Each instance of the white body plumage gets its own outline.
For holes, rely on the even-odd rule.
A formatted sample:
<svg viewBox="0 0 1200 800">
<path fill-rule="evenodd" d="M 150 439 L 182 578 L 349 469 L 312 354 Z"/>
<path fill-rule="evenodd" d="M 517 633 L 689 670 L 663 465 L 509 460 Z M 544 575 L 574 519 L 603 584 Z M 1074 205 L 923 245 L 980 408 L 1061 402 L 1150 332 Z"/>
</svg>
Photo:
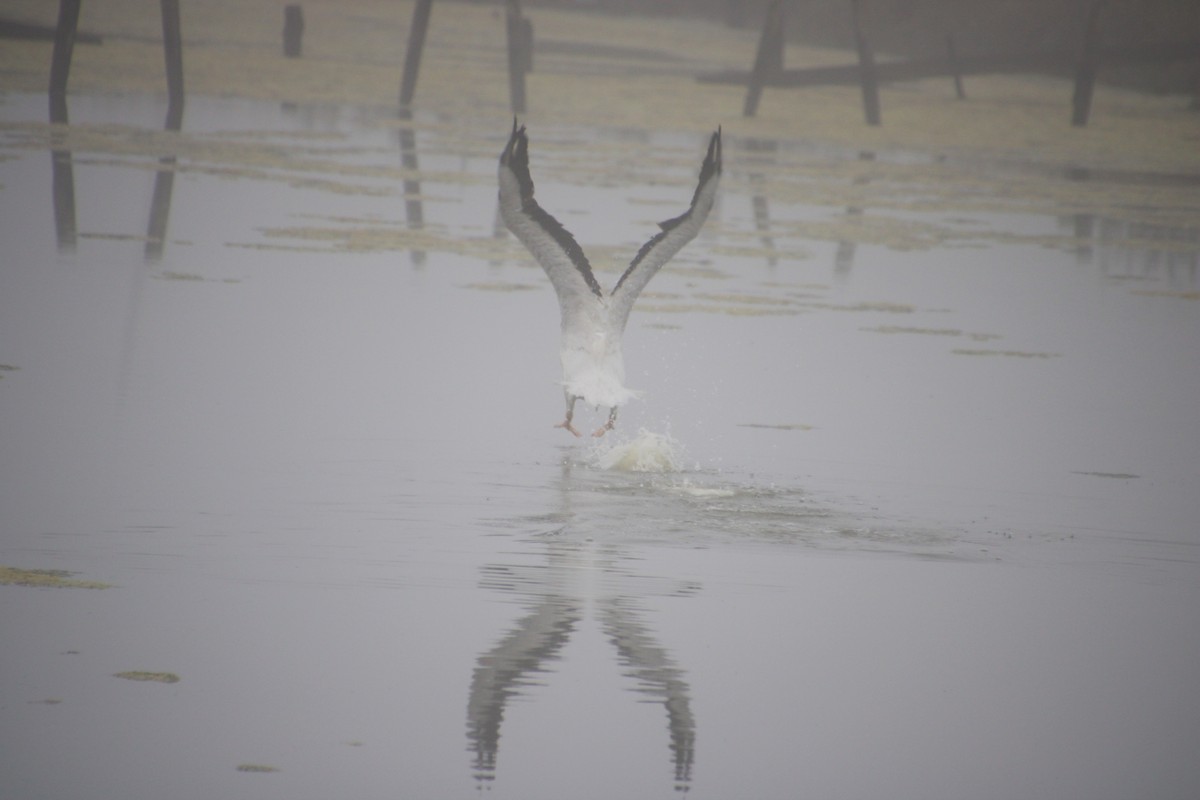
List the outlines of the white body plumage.
<svg viewBox="0 0 1200 800">
<path fill-rule="evenodd" d="M 596 432 L 597 437 L 613 427 L 618 408 L 637 394 L 625 387 L 621 340 L 632 305 L 652 276 L 697 234 L 712 207 L 721 171 L 721 130 L 712 134 L 691 204 L 682 215 L 660 223 L 660 231 L 641 248 L 610 293 L 605 293 L 597 282 L 586 257 L 572 235 L 557 220 L 537 204 L 528 165 L 528 141 L 524 128 L 514 123 L 513 132 L 501 156 L 498 175 L 500 212 L 503 220 L 544 269 L 556 291 L 561 311 L 561 357 L 567 414 L 560 426 L 578 435 L 571 423 L 575 401 L 582 400 L 589 405 L 610 408 L 608 423 Z"/>
</svg>

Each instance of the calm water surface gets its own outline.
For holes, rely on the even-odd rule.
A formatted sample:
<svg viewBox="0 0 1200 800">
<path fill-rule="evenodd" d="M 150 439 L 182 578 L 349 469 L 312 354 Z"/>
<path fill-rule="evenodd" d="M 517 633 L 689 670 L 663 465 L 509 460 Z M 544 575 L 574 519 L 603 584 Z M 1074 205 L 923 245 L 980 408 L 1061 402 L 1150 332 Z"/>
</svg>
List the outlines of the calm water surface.
<svg viewBox="0 0 1200 800">
<path fill-rule="evenodd" d="M 0 133 L 0 563 L 113 584 L 107 590 L 0 587 L 0 776 L 10 798 L 413 797 L 646 797 L 1191 798 L 1200 790 L 1200 425 L 1200 324 L 1195 257 L 1100 219 L 894 211 L 912 223 L 969 226 L 1001 236 L 914 248 L 803 237 L 795 226 L 876 213 L 782 201 L 757 191 L 776 151 L 788 158 L 858 159 L 731 140 L 723 194 L 706 232 L 652 283 L 625 335 L 630 385 L 643 391 L 607 442 L 575 442 L 560 429 L 555 299 L 538 268 L 495 229 L 494 163 L 509 121 L 467 133 L 447 120 L 420 120 L 414 134 L 367 113 L 190 99 L 184 131 L 307 151 L 327 167 L 218 168 L 221 157 L 80 151 L 56 158 L 17 124 Z M 539 196 L 613 275 L 660 220 L 686 203 L 703 139 L 659 133 L 531 129 Z M 149 98 L 73 98 L 72 121 L 158 128 L 165 108 Z M 0 120 L 41 121 L 44 97 L 0 97 Z M 178 683 L 131 682 L 113 675 L 128 670 L 174 672 Z M 404 166 L 409 185 L 370 172 Z"/>
</svg>

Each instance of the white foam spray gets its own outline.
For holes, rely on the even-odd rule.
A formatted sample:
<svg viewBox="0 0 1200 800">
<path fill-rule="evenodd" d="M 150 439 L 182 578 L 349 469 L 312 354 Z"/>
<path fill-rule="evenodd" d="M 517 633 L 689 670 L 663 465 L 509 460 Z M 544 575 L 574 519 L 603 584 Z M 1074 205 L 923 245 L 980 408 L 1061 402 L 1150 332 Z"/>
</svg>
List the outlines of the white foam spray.
<svg viewBox="0 0 1200 800">
<path fill-rule="evenodd" d="M 669 434 L 660 434 L 640 429 L 636 437 L 628 441 L 612 443 L 608 442 L 599 442 L 594 452 L 594 463 L 602 469 L 616 471 L 650 473 L 668 473 L 677 472 L 682 468 L 680 446 Z"/>
</svg>

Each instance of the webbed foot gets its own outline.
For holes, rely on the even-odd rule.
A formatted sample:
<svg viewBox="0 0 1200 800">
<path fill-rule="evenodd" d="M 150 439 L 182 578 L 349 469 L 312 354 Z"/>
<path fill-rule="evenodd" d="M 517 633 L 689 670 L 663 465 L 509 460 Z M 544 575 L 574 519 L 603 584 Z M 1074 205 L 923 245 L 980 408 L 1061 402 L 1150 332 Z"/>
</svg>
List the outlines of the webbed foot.
<svg viewBox="0 0 1200 800">
<path fill-rule="evenodd" d="M 564 428 L 575 436 L 580 438 L 581 434 L 577 429 L 575 429 L 572 425 L 569 418 L 555 425 L 556 428 Z"/>
</svg>

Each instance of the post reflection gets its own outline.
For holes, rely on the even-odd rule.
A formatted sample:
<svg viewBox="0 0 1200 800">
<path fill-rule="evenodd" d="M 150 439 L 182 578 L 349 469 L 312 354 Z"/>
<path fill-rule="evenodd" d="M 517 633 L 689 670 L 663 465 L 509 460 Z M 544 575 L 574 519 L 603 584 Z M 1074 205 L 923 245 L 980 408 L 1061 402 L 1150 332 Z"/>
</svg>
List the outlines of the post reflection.
<svg viewBox="0 0 1200 800">
<path fill-rule="evenodd" d="M 1105 278 L 1123 280 L 1164 280 L 1168 288 L 1185 290 L 1195 287 L 1200 277 L 1200 228 L 1159 223 L 1151 221 L 1126 221 L 1089 213 L 1081 213 L 1058 218 L 1059 229 L 1069 231 L 1073 240 L 1073 251 L 1079 264 L 1095 265 Z"/>
<path fill-rule="evenodd" d="M 423 203 L 421 197 L 421 183 L 419 179 L 419 163 L 416 140 L 416 130 L 410 125 L 402 124 L 398 130 L 399 147 L 402 167 L 405 173 L 403 188 L 407 226 L 410 231 L 419 231 L 424 225 Z M 413 266 L 422 267 L 426 260 L 426 253 L 423 249 L 411 248 L 410 253 Z M 407 109 L 401 109 L 401 121 L 409 121 L 411 117 Z"/>
<path fill-rule="evenodd" d="M 754 188 L 751 199 L 754 225 L 763 247 L 767 254 L 766 259 L 768 268 L 774 269 L 778 264 L 778 251 L 772 229 L 765 172 L 755 170 L 748 175 L 749 181 Z M 746 143 L 747 150 L 755 154 L 764 154 L 767 167 L 772 170 L 776 169 L 775 159 L 778 149 L 778 142 L 774 140 L 749 139 Z"/>
<path fill-rule="evenodd" d="M 501 730 L 508 702 L 543 682 L 572 636 L 589 618 L 596 622 L 609 644 L 622 675 L 632 681 L 631 701 L 645 703 L 647 698 L 663 706 L 667 719 L 668 744 L 675 791 L 685 792 L 689 790 L 695 754 L 696 722 L 691 709 L 690 689 L 684 673 L 657 639 L 652 626 L 647 623 L 637 598 L 664 593 L 661 581 L 632 572 L 632 561 L 618 545 L 596 542 L 596 537 L 571 535 L 582 519 L 572 507 L 572 494 L 580 489 L 572 475 L 572 456 L 565 455 L 558 487 L 559 507 L 549 518 L 563 526 L 546 538 L 544 565 L 495 564 L 484 566 L 481 586 L 522 597 L 528 611 L 491 647 L 477 657 L 470 685 L 467 706 L 467 748 L 473 754 L 472 773 L 480 787 L 496 779 Z M 666 594 L 683 596 L 694 592 L 694 585 L 666 590 Z"/>
<path fill-rule="evenodd" d="M 77 241 L 76 208 L 72 151 L 68 148 L 55 146 L 51 151 L 52 163 L 52 195 L 57 246 L 60 251 L 68 253 L 75 250 Z M 57 132 L 53 135 L 56 144 L 65 139 L 65 135 Z"/>
<path fill-rule="evenodd" d="M 159 262 L 163 256 L 167 232 L 177 159 L 174 154 L 159 159 L 159 167 L 156 171 L 146 235 L 144 258 L 146 262 Z"/>
<path fill-rule="evenodd" d="M 159 159 L 159 168 L 156 172 L 146 236 L 144 259 L 148 262 L 157 262 L 162 259 L 166 239 L 177 160 L 176 154 L 172 154 Z M 183 113 L 182 89 L 178 94 L 172 92 L 163 130 L 177 132 L 181 130 Z"/>
<path fill-rule="evenodd" d="M 73 153 L 67 142 L 69 128 L 52 133 L 52 196 L 57 246 L 60 252 L 74 252 L 77 244 L 76 198 Z M 144 258 L 149 264 L 160 261 L 164 253 L 178 156 L 172 154 L 161 158 L 156 170 L 145 239 Z M 168 112 L 164 129 L 168 131 L 180 131 L 182 123 L 182 103 L 173 101 Z M 70 126 L 65 99 L 51 105 L 51 123 Z"/>
<path fill-rule="evenodd" d="M 853 267 L 857 244 L 851 237 L 838 242 L 834 258 L 834 274 L 839 278 L 846 278 Z M 864 213 L 864 208 L 858 204 L 852 204 L 846 208 L 845 214 L 849 218 L 861 217 Z M 865 173 L 854 178 L 851 184 L 855 187 L 866 187 L 870 182 L 870 176 Z M 873 151 L 859 151 L 858 160 L 864 162 L 872 162 L 876 159 Z"/>
</svg>

